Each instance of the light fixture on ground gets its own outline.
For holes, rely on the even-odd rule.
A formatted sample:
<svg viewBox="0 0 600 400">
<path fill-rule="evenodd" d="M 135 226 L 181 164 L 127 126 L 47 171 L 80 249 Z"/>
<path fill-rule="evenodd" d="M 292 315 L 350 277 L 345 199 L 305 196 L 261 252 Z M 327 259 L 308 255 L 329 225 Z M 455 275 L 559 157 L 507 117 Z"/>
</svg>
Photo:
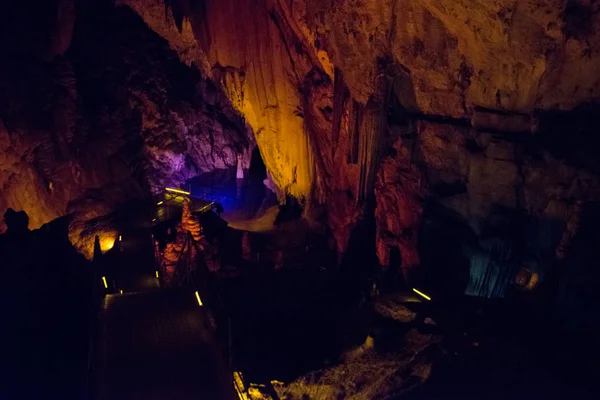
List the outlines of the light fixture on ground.
<svg viewBox="0 0 600 400">
<path fill-rule="evenodd" d="M 166 188 L 164 189 L 170 192 L 182 194 L 186 195 L 190 195 L 190 192 L 188 192 L 178 189 L 170 188 Z"/>
<path fill-rule="evenodd" d="M 199 292 L 197 291 L 196 290 L 195 295 L 196 296 L 199 306 L 203 306 L 203 304 L 199 295 Z"/>
<path fill-rule="evenodd" d="M 431 297 L 430 297 L 422 292 L 415 288 L 413 288 L 413 291 L 421 296 L 427 300 L 431 300 Z"/>
</svg>

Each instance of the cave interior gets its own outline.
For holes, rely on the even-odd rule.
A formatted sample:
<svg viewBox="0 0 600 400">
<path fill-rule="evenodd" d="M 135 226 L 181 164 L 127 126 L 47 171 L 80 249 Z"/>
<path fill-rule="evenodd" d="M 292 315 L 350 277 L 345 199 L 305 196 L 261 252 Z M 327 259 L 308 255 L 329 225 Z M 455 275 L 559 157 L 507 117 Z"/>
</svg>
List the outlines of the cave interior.
<svg viewBox="0 0 600 400">
<path fill-rule="evenodd" d="M 108 399 L 125 398 L 298 399 L 595 398 L 600 326 L 600 234 L 600 135 L 600 3 L 593 0 L 424 0 L 390 1 L 356 0 L 27 0 L 0 4 L 0 247 L 0 399 Z"/>
</svg>

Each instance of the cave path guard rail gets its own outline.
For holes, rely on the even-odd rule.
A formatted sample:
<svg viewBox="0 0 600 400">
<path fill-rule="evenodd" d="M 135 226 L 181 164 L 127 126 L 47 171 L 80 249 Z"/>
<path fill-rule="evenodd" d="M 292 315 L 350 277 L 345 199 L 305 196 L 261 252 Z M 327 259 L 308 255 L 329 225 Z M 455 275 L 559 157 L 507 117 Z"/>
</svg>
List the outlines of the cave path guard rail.
<svg viewBox="0 0 600 400">
<path fill-rule="evenodd" d="M 192 214 L 204 213 L 209 211 L 217 206 L 216 202 L 197 198 L 191 195 L 191 190 L 185 190 L 177 188 L 166 188 L 152 187 L 152 194 L 156 207 L 156 211 L 152 221 L 153 226 L 181 215 L 181 210 L 185 201 L 189 201 Z"/>
<path fill-rule="evenodd" d="M 99 239 L 96 237 L 93 266 L 93 284 L 90 289 L 90 327 L 91 331 L 90 338 L 85 392 L 82 398 L 94 400 L 106 398 L 101 396 L 104 391 L 101 383 L 115 378 L 107 375 L 105 349 L 106 343 L 100 341 L 102 335 L 110 334 L 110 330 L 106 329 L 106 318 L 102 317 L 102 313 L 107 312 L 111 303 L 134 303 L 140 305 L 144 302 L 135 301 L 135 297 L 142 300 L 145 296 L 149 301 L 161 302 L 173 298 L 186 299 L 194 295 L 185 290 L 164 290 L 136 293 L 130 293 L 126 296 L 114 295 L 115 288 L 111 287 L 105 288 L 101 277 L 105 275 L 111 262 L 115 262 L 115 258 L 105 257 L 100 248 Z M 177 280 L 181 288 L 197 288 L 204 293 L 209 292 L 210 278 L 207 274 L 203 279 L 198 279 L 196 271 L 210 272 L 202 257 L 198 257 L 199 261 L 195 263 L 191 253 L 193 246 L 201 255 L 201 251 L 193 240 L 192 234 L 188 232 L 185 243 L 179 256 L 177 264 L 180 271 Z M 198 332 L 189 334 L 188 330 L 196 325 L 185 323 L 176 325 L 175 334 L 188 332 L 184 339 L 189 340 L 199 337 Z M 200 315 L 204 316 L 205 322 L 201 325 L 208 328 L 214 326 L 212 310 L 202 306 L 203 310 Z M 205 294 L 202 299 L 205 306 L 211 305 L 216 306 L 212 296 Z M 160 324 L 161 319 L 184 314 L 167 312 L 164 316 L 155 317 L 155 322 Z M 224 390 L 209 398 L 231 398 Z M 210 355 L 210 339 L 202 346 L 206 351 L 204 356 Z M 120 241 L 116 241 L 114 246 L 120 255 L 121 251 Z M 154 315 L 155 306 L 151 306 L 148 316 Z M 197 307 L 195 300 L 193 306 L 188 308 L 187 313 Z M 206 331 L 198 325 L 195 329 Z M 155 247 L 155 256 L 160 254 Z M 227 329 L 227 324 L 223 324 L 223 329 Z M 163 307 L 161 312 L 166 312 Z M 205 282 L 204 286 L 199 282 Z M 159 328 L 158 333 L 163 332 Z M 192 379 L 193 383 L 198 379 Z"/>
<path fill-rule="evenodd" d="M 188 230 L 185 241 L 176 263 L 172 281 L 170 282 L 172 287 L 185 287 L 198 292 L 202 300 L 203 305 L 210 317 L 212 324 L 215 324 L 211 328 L 216 330 L 221 339 L 221 346 L 229 361 L 230 368 L 233 368 L 233 359 L 232 322 L 225 305 L 225 301 L 219 293 L 217 281 L 212 271 L 210 271 L 204 257 L 203 251 L 194 240 L 190 232 Z M 163 262 L 162 256 L 159 249 L 155 248 L 155 253 L 156 261 L 159 267 L 160 273 L 161 284 L 165 283 L 164 281 L 166 265 Z M 195 260 L 192 254 L 193 248 L 196 252 L 197 256 Z"/>
</svg>

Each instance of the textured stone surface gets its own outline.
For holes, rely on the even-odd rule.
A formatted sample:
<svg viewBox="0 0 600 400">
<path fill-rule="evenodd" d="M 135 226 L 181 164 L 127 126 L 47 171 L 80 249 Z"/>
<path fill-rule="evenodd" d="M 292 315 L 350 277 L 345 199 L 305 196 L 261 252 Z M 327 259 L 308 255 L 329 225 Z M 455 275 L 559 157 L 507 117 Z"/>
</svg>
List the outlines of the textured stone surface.
<svg viewBox="0 0 600 400">
<path fill-rule="evenodd" d="M 148 42 L 148 36 L 113 33 L 96 58 L 81 60 L 74 49 L 97 48 L 101 22 L 79 39 L 77 27 L 69 40 L 69 1 L 52 2 L 61 13 L 50 26 L 59 27 L 54 54 L 66 54 L 45 71 L 33 73 L 33 82 L 61 82 L 47 90 L 38 90 L 38 83 L 23 91 L 11 86 L 6 92 L 18 98 L 34 90 L 47 94 L 26 107 L 3 107 L 23 120 L 40 107 L 52 124 L 26 128 L 38 136 L 30 143 L 46 143 L 45 148 L 63 152 L 55 158 L 36 155 L 26 140 L 11 133 L 26 129 L 6 120 L 0 144 L 5 150 L 5 165 L 16 165 L 2 182 L 12 182 L 4 206 L 22 204 L 39 209 L 40 221 L 62 214 L 69 200 L 86 196 L 82 187 L 103 187 L 105 180 L 99 168 L 92 174 L 85 171 L 99 160 L 73 160 L 69 143 L 90 143 L 114 156 L 139 133 L 144 143 L 134 163 L 121 163 L 103 155 L 105 170 L 118 171 L 123 182 L 145 175 L 152 185 L 176 184 L 196 174 L 234 165 L 256 143 L 281 201 L 288 193 L 302 200 L 307 215 L 329 225 L 337 251 L 344 252 L 356 224 L 375 208 L 379 260 L 386 265 L 390 247 L 399 247 L 406 264 L 417 264 L 416 244 L 422 203 L 432 201 L 454 212 L 478 234 L 489 215 L 501 208 L 524 210 L 535 216 L 543 215 L 551 201 L 597 200 L 598 163 L 593 160 L 593 140 L 579 132 L 582 125 L 593 126 L 594 101 L 600 93 L 596 71 L 600 61 L 599 13 L 594 1 L 424 0 L 300 0 L 210 1 L 119 0 L 121 10 L 134 10 L 152 30 L 166 40 L 157 47 L 173 49 L 169 56 L 145 46 L 143 55 L 122 48 Z M 83 82 L 108 81 L 114 107 L 95 106 L 82 117 L 95 86 L 80 84 L 85 61 L 98 63 L 100 57 L 106 58 L 116 71 L 136 71 L 130 74 L 110 73 L 105 78 L 97 67 L 88 72 Z M 57 176 L 75 176 L 72 180 L 95 179 L 93 184 L 58 185 L 38 168 L 54 171 Z M 398 141 L 396 129 L 404 129 L 409 123 L 412 139 Z M 60 107 L 42 108 L 54 96 L 61 96 Z M 49 126 L 56 127 L 52 141 L 44 138 Z M 175 56 L 190 69 L 164 60 Z M 560 109 L 575 118 L 552 117 Z M 21 192 L 33 194 L 25 199 L 17 198 Z M 64 44 L 72 42 L 71 50 L 64 52 Z M 81 135 L 92 127 L 95 135 Z M 176 85 L 173 74 L 183 77 Z M 117 124 L 122 133 L 112 134 Z M 138 65 L 147 62 L 147 71 Z"/>
<path fill-rule="evenodd" d="M 288 10 L 281 9 L 276 2 L 257 1 L 243 2 L 232 0 L 193 3 L 185 1 L 172 2 L 165 16 L 165 6 L 162 0 L 121 0 L 119 4 L 125 4 L 139 13 L 150 27 L 169 40 L 170 46 L 181 54 L 183 59 L 187 59 L 187 48 L 180 43 L 190 43 L 189 36 L 192 31 L 203 52 L 202 64 L 206 62 L 214 80 L 221 84 L 235 108 L 242 113 L 253 130 L 264 161 L 276 185 L 286 192 L 301 198 L 310 194 L 313 173 L 307 133 L 304 128 L 302 84 L 313 66 L 310 56 L 295 36 L 294 25 Z M 181 27 L 179 36 L 175 33 L 177 27 Z"/>
<path fill-rule="evenodd" d="M 295 399 L 324 399 L 347 398 L 360 400 L 373 399 L 383 399 L 408 393 L 412 389 L 427 380 L 431 374 L 432 360 L 437 351 L 435 347 L 440 341 L 440 337 L 433 335 L 422 335 L 414 329 L 410 329 L 402 338 L 399 334 L 396 342 L 402 344 L 402 350 L 383 352 L 373 348 L 373 339 L 368 337 L 364 344 L 356 349 L 349 351 L 345 358 L 336 365 L 306 374 L 287 384 L 276 383 L 274 387 L 280 398 Z"/>
<path fill-rule="evenodd" d="M 426 190 L 425 183 L 418 168 L 411 161 L 411 148 L 399 140 L 392 146 L 396 154 L 384 158 L 378 172 L 375 188 L 377 203 L 375 214 L 377 222 L 377 254 L 381 265 L 390 265 L 390 256 L 391 248 L 397 247 L 400 252 L 402 267 L 405 273 L 420 263 L 420 258 L 417 250 L 418 238 L 423 206 Z"/>
<path fill-rule="evenodd" d="M 529 111 L 535 107 L 550 108 L 569 108 L 598 95 L 598 78 L 594 71 L 600 60 L 596 49 L 599 45 L 597 5 L 589 1 L 530 0 L 518 2 L 510 0 L 414 0 L 404 1 L 382 0 L 329 1 L 307 0 L 307 20 L 311 29 L 316 32 L 334 65 L 345 73 L 354 97 L 364 102 L 372 92 L 377 58 L 392 55 L 394 61 L 409 70 L 414 83 L 417 104 L 422 111 L 433 114 L 462 115 L 474 106 Z"/>
<path fill-rule="evenodd" d="M 126 9 L 99 8 L 83 9 L 78 16 L 84 23 L 74 30 L 71 45 L 63 57 L 54 57 L 44 65 L 31 58 L 5 58 L 0 63 L 0 182 L 2 190 L 0 213 L 9 207 L 27 212 L 30 217 L 30 227 L 35 228 L 65 213 L 73 214 L 71 237 L 79 249 L 90 248 L 96 219 L 112 212 L 128 200 L 148 193 L 155 187 L 175 186 L 196 175 L 218 169 L 226 169 L 237 166 L 238 155 L 249 154 L 254 142 L 247 134 L 246 125 L 217 86 L 203 78 L 196 67 L 187 67 L 160 37 L 148 29 L 137 15 Z M 102 28 L 108 24 L 112 27 L 108 33 Z M 243 160 L 245 170 L 249 167 L 249 160 Z"/>
<path fill-rule="evenodd" d="M 192 32 L 201 49 L 198 58 L 253 128 L 259 148 L 275 185 L 283 192 L 303 198 L 311 194 L 312 205 L 322 203 L 338 249 L 343 252 L 375 181 L 373 171 L 387 150 L 378 148 L 384 126 L 377 123 L 376 107 L 387 107 L 388 98 L 380 94 L 391 88 L 402 109 L 421 115 L 457 117 L 463 122 L 455 125 L 433 121 L 420 124 L 419 173 L 424 172 L 433 197 L 466 217 L 476 231 L 495 206 L 518 208 L 527 206 L 522 197 L 530 196 L 530 187 L 522 184 L 524 171 L 516 159 L 516 149 L 511 143 L 494 138 L 486 132 L 538 132 L 534 109 L 569 109 L 598 95 L 598 77 L 592 72 L 600 59 L 594 49 L 600 45 L 597 33 L 598 18 L 593 4 L 586 1 L 475 1 L 413 0 L 295 1 L 290 3 L 276 0 L 203 2 L 174 1 L 166 8 L 161 0 L 121 0 L 143 17 L 146 23 L 165 38 L 183 59 L 189 59 L 187 48 L 195 47 L 189 37 Z M 410 198 L 398 183 L 379 181 L 378 209 L 392 212 L 379 212 L 379 226 L 400 224 L 399 197 Z M 460 193 L 436 195 L 437 190 L 454 191 L 459 187 L 466 188 Z M 380 167 L 390 176 L 393 162 L 389 160 Z M 485 150 L 475 155 L 472 143 Z M 478 130 L 476 135 L 467 128 L 471 125 Z"/>
</svg>

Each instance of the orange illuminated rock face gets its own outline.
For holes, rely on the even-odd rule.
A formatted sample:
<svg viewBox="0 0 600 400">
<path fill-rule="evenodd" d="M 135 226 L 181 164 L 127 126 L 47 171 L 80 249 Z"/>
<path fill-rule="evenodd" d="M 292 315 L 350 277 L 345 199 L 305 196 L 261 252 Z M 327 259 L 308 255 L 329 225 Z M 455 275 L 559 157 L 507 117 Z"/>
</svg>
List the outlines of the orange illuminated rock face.
<svg viewBox="0 0 600 400">
<path fill-rule="evenodd" d="M 193 62 L 212 76 L 222 87 L 236 109 L 241 112 L 253 130 L 263 159 L 275 184 L 282 190 L 299 198 L 306 198 L 310 193 L 313 180 L 313 168 L 309 137 L 304 124 L 303 100 L 301 90 L 304 79 L 313 67 L 312 55 L 298 39 L 293 29 L 291 15 L 277 7 L 277 2 L 228 0 L 202 3 L 196 7 L 191 7 L 185 2 L 174 3 L 166 16 L 164 2 L 152 0 L 122 0 L 118 3 L 128 5 L 142 16 L 147 24 L 168 40 L 172 48 L 178 51 L 183 60 Z M 197 47 L 189 39 L 193 33 L 203 54 L 190 58 L 189 52 L 198 53 Z"/>
<path fill-rule="evenodd" d="M 8 208 L 26 211 L 30 218 L 32 230 L 60 216 L 72 214 L 71 241 L 87 255 L 91 254 L 96 220 L 113 212 L 126 202 L 147 195 L 152 187 L 177 186 L 187 179 L 208 172 L 236 168 L 240 155 L 249 154 L 255 145 L 241 116 L 233 108 L 228 99 L 215 84 L 181 62 L 159 35 L 149 29 L 132 10 L 100 6 L 95 1 L 80 9 L 81 23 L 73 30 L 68 0 L 55 0 L 59 15 L 55 22 L 53 12 L 35 18 L 50 19 L 8 43 L 0 42 L 0 49 L 3 55 L 0 66 L 0 215 Z M 37 53 L 38 30 L 43 30 L 51 43 L 52 55 Z M 112 26 L 110 34 L 95 35 L 108 24 Z M 53 0 L 44 1 L 43 7 L 52 7 Z M 250 165 L 242 156 L 244 170 Z M 1 28 L 10 30 L 10 24 L 3 23 Z M 0 220 L 0 233 L 5 229 Z"/>
<path fill-rule="evenodd" d="M 512 144 L 508 134 L 531 134 L 539 129 L 534 110 L 568 110 L 600 95 L 600 77 L 593 72 L 600 63 L 599 19 L 588 1 L 440 0 L 377 1 L 299 0 L 289 3 L 280 0 L 173 2 L 166 9 L 162 0 L 120 0 L 137 12 L 151 28 L 167 39 L 185 62 L 193 63 L 218 83 L 252 128 L 271 178 L 280 191 L 306 200 L 307 212 L 322 203 L 337 249 L 343 253 L 356 222 L 362 219 L 366 208 L 375 207 L 379 261 L 386 266 L 390 247 L 398 247 L 406 265 L 419 264 L 417 249 L 422 203 L 430 199 L 459 214 L 476 233 L 495 207 L 543 212 L 551 193 L 563 193 L 560 189 L 541 188 L 535 157 L 520 157 L 523 148 Z M 412 121 L 413 153 L 406 157 L 407 142 L 397 139 L 398 121 L 390 120 L 390 114 L 403 114 L 400 119 Z M 551 168 L 563 168 L 563 161 L 549 156 L 543 163 Z M 564 180 L 558 172 L 545 183 L 560 186 Z M 577 195 L 595 199 L 594 189 Z M 536 192 L 545 200 L 534 201 Z M 584 173 L 575 167 L 572 173 Z"/>
<path fill-rule="evenodd" d="M 175 3 L 166 13 L 163 2 L 152 0 L 122 0 L 118 3 L 129 6 L 142 16 L 149 26 L 168 40 L 172 48 L 178 52 L 182 60 L 194 63 L 220 84 L 235 108 L 241 112 L 252 129 L 270 178 L 282 195 L 291 194 L 310 206 L 317 203 L 327 204 L 328 222 L 333 228 L 337 248 L 343 252 L 352 228 L 362 213 L 358 194 L 361 171 L 358 150 L 349 160 L 350 146 L 355 147 L 354 133 L 359 105 L 354 103 L 348 92 L 340 105 L 343 116 L 342 126 L 334 136 L 334 71 L 326 52 L 319 48 L 316 36 L 306 25 L 304 2 L 295 2 L 291 7 L 285 2 L 263 0 L 243 2 L 231 0 L 204 3 L 202 7 L 195 8 Z M 188 40 L 193 32 L 203 54 L 190 61 L 189 53 L 197 54 L 197 48 Z M 344 88 L 343 79 L 340 88 Z"/>
<path fill-rule="evenodd" d="M 126 20 L 126 25 L 145 25 L 166 41 L 149 46 L 140 57 L 122 46 L 146 45 L 149 36 L 115 36 L 98 51 L 94 31 L 102 31 L 100 24 L 84 32 L 90 37 L 79 38 L 76 24 L 74 46 L 52 68 L 43 79 L 32 73 L 32 82 L 59 82 L 53 85 L 33 84 L 29 92 L 50 93 L 39 104 L 59 98 L 56 108 L 28 107 L 35 112 L 17 114 L 22 121 L 42 110 L 51 127 L 0 124 L 0 160 L 4 195 L 0 207 L 26 208 L 34 225 L 60 215 L 87 202 L 87 188 L 124 187 L 143 171 L 152 185 L 177 184 L 201 172 L 237 166 L 237 160 L 257 143 L 271 183 L 282 199 L 289 194 L 299 199 L 309 217 L 319 215 L 330 228 L 337 251 L 344 253 L 356 224 L 374 211 L 379 262 L 386 266 L 391 248 L 398 248 L 405 267 L 419 264 L 417 234 L 427 201 L 451 211 L 477 234 L 495 208 L 515 209 L 542 216 L 551 201 L 598 199 L 598 169 L 584 156 L 569 160 L 549 147 L 575 142 L 571 155 L 587 147 L 589 138 L 565 141 L 579 117 L 557 126 L 549 115 L 560 109 L 589 120 L 600 92 L 600 14 L 589 0 L 528 0 L 352 0 L 228 0 L 212 1 L 118 0 L 117 16 L 136 13 L 140 18 Z M 117 107 L 93 106 L 88 93 L 98 94 L 94 79 L 107 75 L 101 70 L 84 71 L 98 59 L 104 53 L 117 71 L 132 71 L 111 78 L 107 96 Z M 69 1 L 61 1 L 65 22 L 57 32 L 54 54 L 62 54 L 70 36 Z M 41 135 L 26 143 L 13 134 L 21 130 Z M 143 141 L 142 152 L 125 152 L 139 136 Z M 93 119 L 81 119 L 81 104 L 89 105 Z M 170 69 L 191 78 L 175 84 Z M 0 101 L 1 111 L 27 109 Z M 97 148 L 109 148 L 103 156 L 87 156 Z M 19 90 L 10 86 L 2 100 Z M 154 51 L 168 45 L 172 53 Z M 133 157 L 135 166 L 119 162 Z M 34 149 L 50 149 L 41 157 Z M 587 103 L 592 112 L 578 110 Z M 102 205 L 116 207 L 109 198 Z M 185 64 L 175 67 L 172 57 Z"/>
</svg>

